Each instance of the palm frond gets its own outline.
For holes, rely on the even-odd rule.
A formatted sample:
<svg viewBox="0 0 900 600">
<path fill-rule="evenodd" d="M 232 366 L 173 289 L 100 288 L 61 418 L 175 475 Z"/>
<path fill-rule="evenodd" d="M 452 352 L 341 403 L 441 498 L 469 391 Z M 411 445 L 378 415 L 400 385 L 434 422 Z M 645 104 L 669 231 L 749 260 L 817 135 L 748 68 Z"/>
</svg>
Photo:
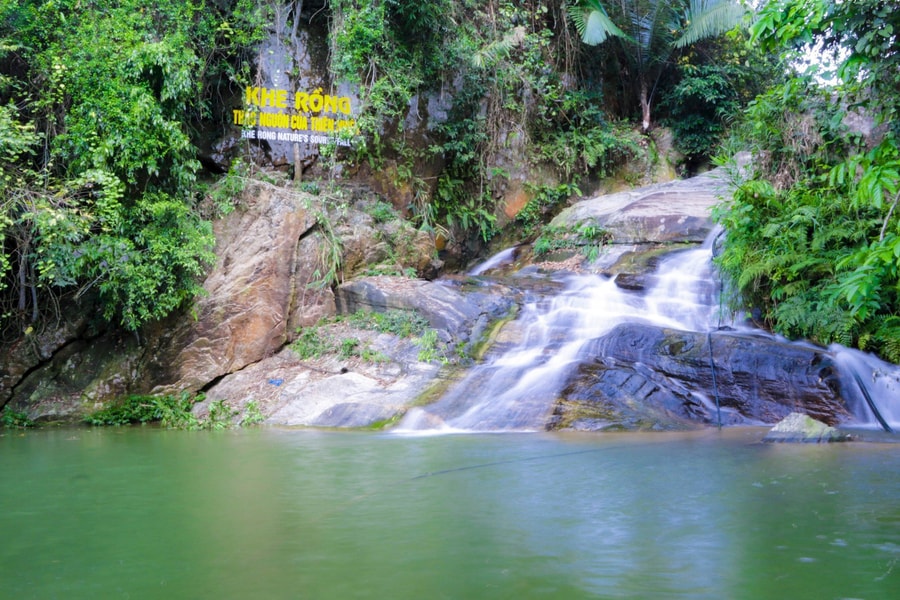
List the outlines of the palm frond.
<svg viewBox="0 0 900 600">
<path fill-rule="evenodd" d="M 484 68 L 492 66 L 509 55 L 512 49 L 523 42 L 525 38 L 525 28 L 520 26 L 515 28 L 501 39 L 492 42 L 474 52 L 470 59 L 473 66 L 480 68 Z"/>
<path fill-rule="evenodd" d="M 675 48 L 682 48 L 703 39 L 715 36 L 724 33 L 739 24 L 745 15 L 746 9 L 739 3 L 732 0 L 691 0 L 685 15 L 685 23 L 683 33 L 674 43 Z"/>
<path fill-rule="evenodd" d="M 599 0 L 584 0 L 579 4 L 570 8 L 570 15 L 583 42 L 589 45 L 598 45 L 610 37 L 625 37 L 625 33 L 614 23 Z"/>
<path fill-rule="evenodd" d="M 630 33 L 628 40 L 634 44 L 634 58 L 639 69 L 643 71 L 653 64 L 666 62 L 671 53 L 673 38 L 678 30 L 675 8 L 678 4 L 665 0 L 650 0 L 646 2 L 633 2 L 625 3 L 622 8 Z"/>
</svg>

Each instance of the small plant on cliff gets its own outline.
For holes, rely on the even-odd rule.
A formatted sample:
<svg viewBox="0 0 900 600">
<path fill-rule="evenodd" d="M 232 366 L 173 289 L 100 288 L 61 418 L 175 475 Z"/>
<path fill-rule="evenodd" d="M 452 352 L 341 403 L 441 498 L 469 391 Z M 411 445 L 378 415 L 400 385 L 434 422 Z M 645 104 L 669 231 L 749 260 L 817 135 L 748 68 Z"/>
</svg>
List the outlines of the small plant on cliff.
<svg viewBox="0 0 900 600">
<path fill-rule="evenodd" d="M 417 339 L 417 343 L 420 349 L 417 357 L 419 361 L 426 362 L 438 361 L 443 364 L 449 363 L 449 359 L 444 352 L 435 329 L 428 329 Z"/>
<path fill-rule="evenodd" d="M 373 218 L 376 223 L 385 223 L 399 218 L 399 215 L 392 205 L 386 202 L 381 201 L 377 201 L 366 207 L 366 212 Z"/>
<path fill-rule="evenodd" d="M 314 358 L 318 358 L 331 351 L 328 341 L 323 335 L 318 327 L 305 327 L 300 332 L 299 336 L 290 346 L 292 350 L 296 353 L 301 360 L 306 360 Z"/>
<path fill-rule="evenodd" d="M 525 236 L 530 237 L 565 200 L 574 195 L 580 196 L 581 192 L 575 184 L 569 183 L 563 183 L 555 186 L 543 185 L 532 185 L 526 184 L 526 189 L 533 195 L 524 208 L 516 216 L 516 222 L 521 225 Z"/>
<path fill-rule="evenodd" d="M 204 218 L 216 218 L 228 215 L 240 204 L 242 195 L 247 183 L 250 172 L 250 165 L 241 158 L 237 158 L 232 163 L 227 174 L 209 188 L 204 201 L 210 207 L 205 207 Z"/>
<path fill-rule="evenodd" d="M 250 426 L 260 424 L 265 421 L 265 415 L 262 414 L 259 404 L 255 400 L 251 400 L 246 405 L 244 414 L 240 423 L 241 426 Z"/>
</svg>

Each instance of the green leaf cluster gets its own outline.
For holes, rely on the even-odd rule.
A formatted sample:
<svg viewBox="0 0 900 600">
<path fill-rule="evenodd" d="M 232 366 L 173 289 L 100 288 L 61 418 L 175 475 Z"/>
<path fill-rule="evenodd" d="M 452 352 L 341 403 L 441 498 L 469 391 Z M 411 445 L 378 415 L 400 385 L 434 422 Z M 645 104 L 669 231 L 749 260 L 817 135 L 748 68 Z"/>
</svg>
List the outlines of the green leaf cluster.
<svg viewBox="0 0 900 600">
<path fill-rule="evenodd" d="M 264 419 L 256 402 L 248 401 L 243 418 L 239 419 L 240 411 L 226 404 L 222 400 L 210 402 L 206 418 L 199 418 L 193 412 L 194 405 L 204 399 L 202 395 L 194 396 L 184 393 L 177 396 L 169 395 L 162 396 L 132 395 L 123 398 L 107 407 L 86 416 L 84 420 L 87 424 L 98 426 L 120 426 L 138 424 L 157 423 L 171 429 L 194 430 L 221 430 L 261 423 Z"/>
<path fill-rule="evenodd" d="M 890 360 L 900 363 L 900 216 L 896 210 L 900 195 L 900 138 L 893 120 L 900 106 L 897 93 L 900 40 L 896 35 L 897 13 L 886 9 L 885 3 L 872 0 L 846 3 L 827 0 L 772 1 L 763 7 L 753 30 L 754 40 L 763 47 L 783 48 L 787 55 L 806 44 L 817 41 L 825 48 L 844 50 L 838 66 L 839 85 L 825 89 L 812 75 L 797 76 L 751 103 L 742 126 L 743 140 L 754 155 L 750 170 L 737 177 L 735 198 L 723 206 L 718 217 L 728 230 L 724 249 L 718 259 L 741 301 L 746 303 L 773 329 L 791 337 L 805 337 L 821 343 L 838 342 L 878 353 Z M 846 123 L 869 119 L 870 125 L 853 133 Z"/>
<path fill-rule="evenodd" d="M 36 321 L 64 295 L 96 300 L 104 317 L 133 330 L 180 307 L 200 293 L 199 279 L 212 260 L 213 232 L 197 208 L 197 161 L 194 135 L 243 64 L 248 46 L 259 39 L 261 20 L 255 2 L 244 0 L 226 2 L 166 0 L 149 5 L 135 0 L 27 0 L 0 2 L 0 165 L 5 173 L 0 188 L 0 299 L 5 329 L 23 321 Z"/>
</svg>

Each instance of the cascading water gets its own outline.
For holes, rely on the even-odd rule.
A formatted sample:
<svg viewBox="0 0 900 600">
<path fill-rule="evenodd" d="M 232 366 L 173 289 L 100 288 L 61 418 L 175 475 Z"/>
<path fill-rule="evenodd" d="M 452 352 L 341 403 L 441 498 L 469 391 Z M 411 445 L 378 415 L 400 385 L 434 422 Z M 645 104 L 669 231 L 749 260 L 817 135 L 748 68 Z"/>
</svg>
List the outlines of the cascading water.
<svg viewBox="0 0 900 600">
<path fill-rule="evenodd" d="M 835 344 L 830 347 L 835 356 L 835 361 L 840 369 L 843 394 L 860 427 L 871 428 L 879 428 L 889 431 L 900 431 L 900 367 L 884 362 L 871 355 Z"/>
<path fill-rule="evenodd" d="M 676 252 L 661 261 L 655 273 L 648 276 L 644 291 L 624 291 L 613 278 L 596 275 L 559 274 L 550 277 L 556 294 L 546 294 L 547 280 L 527 295 L 516 321 L 505 326 L 501 339 L 481 364 L 473 368 L 438 401 L 426 407 L 411 409 L 395 431 L 496 431 L 544 429 L 556 401 L 574 369 L 589 358 L 588 342 L 602 336 L 624 322 L 641 322 L 681 331 L 710 332 L 724 327 L 744 330 L 747 335 L 774 338 L 764 331 L 737 326 L 723 315 L 718 304 L 718 285 L 712 265 L 713 233 L 701 248 Z M 900 431 L 900 368 L 860 352 L 833 345 L 829 350 L 838 369 L 842 395 L 860 427 Z M 515 249 L 505 250 L 471 272 L 477 275 L 513 260 Z M 528 268 L 516 276 L 522 280 L 535 276 Z"/>
<path fill-rule="evenodd" d="M 701 248 L 678 252 L 662 261 L 654 278 L 655 282 L 646 293 L 629 292 L 619 288 L 614 279 L 597 275 L 563 275 L 556 279 L 562 290 L 552 298 L 533 294 L 527 298 L 516 322 L 507 326 L 519 331 L 518 339 L 514 346 L 489 355 L 483 364 L 474 368 L 443 397 L 432 405 L 411 410 L 398 427 L 397 431 L 431 429 L 447 431 L 460 430 L 523 430 L 542 429 L 554 402 L 570 373 L 584 358 L 582 350 L 588 341 L 599 337 L 625 321 L 642 321 L 676 329 L 707 331 L 717 315 L 716 288 L 711 265 L 712 237 Z M 485 263 L 494 264 L 508 260 L 509 250 L 504 252 Z"/>
</svg>

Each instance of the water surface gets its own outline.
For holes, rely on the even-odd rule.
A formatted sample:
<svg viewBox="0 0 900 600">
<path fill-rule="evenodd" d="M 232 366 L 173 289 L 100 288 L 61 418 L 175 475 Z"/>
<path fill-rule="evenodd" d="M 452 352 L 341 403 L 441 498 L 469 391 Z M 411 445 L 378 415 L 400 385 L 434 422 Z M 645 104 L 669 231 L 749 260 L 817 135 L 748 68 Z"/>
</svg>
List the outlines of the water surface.
<svg viewBox="0 0 900 600">
<path fill-rule="evenodd" d="M 759 443 L 764 430 L 748 429 L 670 434 L 520 434 L 417 436 L 374 433 L 267 429 L 194 433 L 145 428 L 3 432 L 0 443 L 0 597 L 7 598 L 692 598 L 897 598 L 900 581 L 900 444 L 767 445 Z"/>
</svg>

